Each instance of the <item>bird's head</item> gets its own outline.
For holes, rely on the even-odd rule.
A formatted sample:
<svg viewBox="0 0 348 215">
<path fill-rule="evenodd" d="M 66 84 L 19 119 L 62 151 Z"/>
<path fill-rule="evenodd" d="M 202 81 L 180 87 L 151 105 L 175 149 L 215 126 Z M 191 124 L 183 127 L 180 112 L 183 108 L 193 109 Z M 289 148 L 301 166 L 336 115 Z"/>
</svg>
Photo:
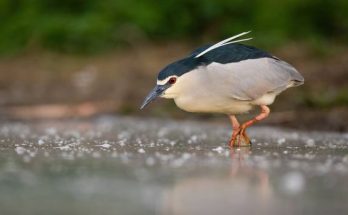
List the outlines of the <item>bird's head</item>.
<svg viewBox="0 0 348 215">
<path fill-rule="evenodd" d="M 192 57 L 188 57 L 170 64 L 160 71 L 158 75 L 156 85 L 153 89 L 147 96 L 142 104 L 140 109 L 143 109 L 145 106 L 158 97 L 168 98 L 169 99 L 177 97 L 180 92 L 181 85 L 182 79 L 181 81 L 183 75 L 197 67 L 199 63 L 196 59 Z"/>
</svg>

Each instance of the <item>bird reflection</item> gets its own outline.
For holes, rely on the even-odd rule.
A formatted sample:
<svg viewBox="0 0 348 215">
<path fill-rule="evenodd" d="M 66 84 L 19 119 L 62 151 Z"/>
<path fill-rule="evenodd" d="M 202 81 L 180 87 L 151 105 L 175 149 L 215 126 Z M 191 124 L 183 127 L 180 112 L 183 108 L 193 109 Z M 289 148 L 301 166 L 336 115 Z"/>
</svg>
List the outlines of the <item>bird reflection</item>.
<svg viewBox="0 0 348 215">
<path fill-rule="evenodd" d="M 274 203 L 272 188 L 270 184 L 268 173 L 264 170 L 256 168 L 251 160 L 254 152 L 252 148 L 247 147 L 232 149 L 230 153 L 230 162 L 227 167 L 217 173 L 209 173 L 203 176 L 186 178 L 178 181 L 174 185 L 166 194 L 164 199 L 163 210 L 163 214 L 228 214 L 237 213 L 246 214 L 271 211 Z"/>
<path fill-rule="evenodd" d="M 254 180 L 256 181 L 252 182 L 257 184 L 257 189 L 259 189 L 261 196 L 262 194 L 265 198 L 269 196 L 271 192 L 271 190 L 268 173 L 264 170 L 263 170 L 256 168 L 252 165 L 253 163 L 249 161 L 249 159 L 252 154 L 252 148 L 250 147 L 241 147 L 239 148 L 232 148 L 230 151 L 231 164 L 230 171 L 230 176 L 231 178 L 240 177 L 244 178 L 246 180 Z M 256 153 L 258 152 L 253 152 Z"/>
</svg>

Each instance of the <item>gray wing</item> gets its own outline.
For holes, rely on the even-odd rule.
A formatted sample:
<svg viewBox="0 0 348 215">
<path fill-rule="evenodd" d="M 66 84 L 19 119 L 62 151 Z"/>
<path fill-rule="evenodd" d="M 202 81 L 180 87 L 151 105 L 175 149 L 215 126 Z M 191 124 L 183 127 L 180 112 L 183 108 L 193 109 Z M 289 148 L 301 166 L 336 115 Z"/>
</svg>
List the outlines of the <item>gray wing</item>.
<svg viewBox="0 0 348 215">
<path fill-rule="evenodd" d="M 208 79 L 214 87 L 214 90 L 217 90 L 221 94 L 241 100 L 254 100 L 268 93 L 274 92 L 274 93 L 278 94 L 287 88 L 303 84 L 304 80 L 300 73 L 295 68 L 283 61 L 271 58 L 259 58 L 257 59 L 252 59 L 228 64 L 212 63 L 207 65 L 205 69 L 208 75 Z"/>
</svg>

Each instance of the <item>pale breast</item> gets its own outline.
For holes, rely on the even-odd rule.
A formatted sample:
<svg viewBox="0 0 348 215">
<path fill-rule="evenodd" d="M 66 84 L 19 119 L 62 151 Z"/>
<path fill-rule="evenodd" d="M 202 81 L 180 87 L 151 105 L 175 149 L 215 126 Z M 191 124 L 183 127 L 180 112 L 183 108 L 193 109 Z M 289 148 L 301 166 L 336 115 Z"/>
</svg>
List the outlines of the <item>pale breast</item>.
<svg viewBox="0 0 348 215">
<path fill-rule="evenodd" d="M 203 97 L 198 99 L 191 98 L 193 97 L 182 96 L 182 97 L 175 98 L 174 100 L 177 106 L 182 109 L 189 112 L 212 113 L 236 114 L 243 113 L 250 111 L 253 107 L 253 106 L 250 102 L 244 101 L 240 101 L 233 99 L 227 99 L 207 98 Z"/>
<path fill-rule="evenodd" d="M 178 96 L 174 98 L 176 105 L 180 108 L 186 111 L 191 112 L 214 113 L 219 113 L 232 114 L 243 113 L 248 111 L 252 109 L 253 105 L 250 101 L 242 101 L 232 97 L 229 95 L 229 91 L 221 91 L 220 85 L 221 87 L 221 83 L 215 83 L 216 80 L 211 78 L 209 74 L 205 71 L 200 68 L 188 73 L 180 77 L 180 82 L 178 88 Z"/>
</svg>

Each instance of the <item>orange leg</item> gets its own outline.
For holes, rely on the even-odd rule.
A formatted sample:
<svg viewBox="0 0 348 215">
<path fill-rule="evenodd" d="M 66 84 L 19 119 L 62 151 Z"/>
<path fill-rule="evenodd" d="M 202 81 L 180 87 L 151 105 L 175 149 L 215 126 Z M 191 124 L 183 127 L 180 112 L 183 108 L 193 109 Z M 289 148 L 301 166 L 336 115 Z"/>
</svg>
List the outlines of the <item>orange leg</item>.
<svg viewBox="0 0 348 215">
<path fill-rule="evenodd" d="M 254 118 L 246 122 L 240 126 L 240 136 L 244 137 L 249 143 L 250 141 L 246 133 L 246 129 L 250 126 L 257 122 L 262 120 L 268 117 L 268 116 L 270 112 L 270 108 L 265 105 L 261 105 L 261 113 Z M 240 144 L 240 139 L 239 137 L 238 144 L 239 146 Z"/>
<path fill-rule="evenodd" d="M 230 120 L 232 125 L 233 131 L 231 139 L 228 146 L 233 147 L 234 143 L 235 143 L 236 139 L 240 132 L 240 125 L 237 119 L 234 115 L 229 115 Z"/>
<path fill-rule="evenodd" d="M 242 141 L 245 142 L 246 145 L 250 145 L 250 141 L 248 137 L 243 135 L 247 135 L 244 133 L 242 133 L 242 128 L 239 123 L 237 119 L 234 115 L 229 115 L 230 120 L 233 128 L 233 131 L 232 136 L 230 140 L 229 145 L 231 148 L 234 147 L 238 146 L 239 148 L 241 145 Z"/>
<path fill-rule="evenodd" d="M 246 133 L 246 129 L 250 126 L 257 122 L 262 120 L 269 116 L 270 110 L 266 105 L 261 105 L 261 113 L 254 118 L 246 122 L 240 126 L 240 125 L 237 119 L 234 115 L 229 115 L 230 120 L 233 128 L 233 131 L 231 139 L 228 146 L 232 147 L 236 146 L 240 147 L 243 140 L 244 143 L 250 146 L 251 142 L 249 138 Z"/>
</svg>

